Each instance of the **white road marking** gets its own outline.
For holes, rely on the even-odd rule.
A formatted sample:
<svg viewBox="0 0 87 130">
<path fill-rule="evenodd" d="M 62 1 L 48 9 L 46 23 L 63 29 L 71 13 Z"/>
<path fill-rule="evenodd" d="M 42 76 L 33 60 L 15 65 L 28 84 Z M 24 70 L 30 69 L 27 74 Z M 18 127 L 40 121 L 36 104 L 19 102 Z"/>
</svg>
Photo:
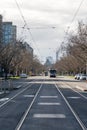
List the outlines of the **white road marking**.
<svg viewBox="0 0 87 130">
<path fill-rule="evenodd" d="M 4 102 L 4 103 L 0 105 L 0 109 L 2 107 L 9 102 L 15 98 L 20 94 L 22 93 L 30 87 L 33 85 L 31 84 L 30 83 L 29 87 L 27 87 L 12 97 L 9 99 L 5 101 L 7 102 Z M 26 84 L 25 86 L 27 86 Z"/>
<path fill-rule="evenodd" d="M 30 111 L 31 108 L 39 93 L 42 87 L 42 84 L 41 84 L 33 99 L 31 103 L 30 105 L 29 103 L 29 106 L 27 110 L 25 112 L 18 124 L 16 128 L 14 129 L 16 130 L 20 130 L 20 129 L 24 122 L 26 118 L 26 117 Z"/>
<path fill-rule="evenodd" d="M 24 95 L 24 97 L 34 97 L 34 95 Z"/>
<path fill-rule="evenodd" d="M 4 94 L 4 90 L 3 92 L 0 92 L 0 94 Z"/>
<path fill-rule="evenodd" d="M 58 98 L 58 96 L 40 96 L 40 98 Z"/>
<path fill-rule="evenodd" d="M 79 99 L 81 97 L 66 97 L 68 98 L 75 99 Z"/>
<path fill-rule="evenodd" d="M 2 98 L 1 100 L 0 98 L 0 102 L 6 101 L 10 99 L 8 98 Z"/>
<path fill-rule="evenodd" d="M 56 84 L 55 85 L 58 91 L 61 95 L 69 108 L 76 119 L 83 130 L 86 130 L 86 128 L 82 121 L 80 120 L 79 116 L 78 116 L 70 105 L 66 98 L 65 97 Z"/>
<path fill-rule="evenodd" d="M 34 113 L 33 118 L 65 118 L 67 117 L 63 114 L 35 114 Z"/>
<path fill-rule="evenodd" d="M 37 104 L 40 105 L 60 105 L 60 103 L 54 103 L 44 102 L 46 103 L 41 102 Z"/>
</svg>

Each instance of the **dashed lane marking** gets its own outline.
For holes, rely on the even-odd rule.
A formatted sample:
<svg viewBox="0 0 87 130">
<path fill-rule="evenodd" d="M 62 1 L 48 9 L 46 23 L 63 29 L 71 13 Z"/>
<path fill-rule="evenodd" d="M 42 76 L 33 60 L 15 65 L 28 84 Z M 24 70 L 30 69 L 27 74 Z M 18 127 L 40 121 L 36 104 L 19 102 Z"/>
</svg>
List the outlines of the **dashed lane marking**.
<svg viewBox="0 0 87 130">
<path fill-rule="evenodd" d="M 75 99 L 80 99 L 80 97 L 68 97 L 66 98 Z"/>
<path fill-rule="evenodd" d="M 44 102 L 46 103 L 41 102 L 37 104 L 40 105 L 54 105 L 52 106 L 56 105 L 54 106 L 59 105 L 61 104 L 59 103 L 54 103 Z"/>
<path fill-rule="evenodd" d="M 63 114 L 35 114 L 34 113 L 33 118 L 65 118 L 67 117 Z"/>
<path fill-rule="evenodd" d="M 58 96 L 40 96 L 40 98 L 58 98 Z"/>
<path fill-rule="evenodd" d="M 24 97 L 34 97 L 34 95 L 24 95 Z"/>
<path fill-rule="evenodd" d="M 8 98 L 2 98 L 1 100 L 0 98 L 0 102 L 6 101 L 10 99 Z"/>
</svg>

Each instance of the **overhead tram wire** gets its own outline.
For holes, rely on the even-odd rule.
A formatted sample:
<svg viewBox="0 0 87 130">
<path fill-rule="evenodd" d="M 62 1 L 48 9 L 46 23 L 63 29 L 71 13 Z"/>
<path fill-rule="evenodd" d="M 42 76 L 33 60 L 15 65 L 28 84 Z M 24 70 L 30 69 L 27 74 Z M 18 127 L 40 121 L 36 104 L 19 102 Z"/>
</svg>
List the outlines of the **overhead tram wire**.
<svg viewBox="0 0 87 130">
<path fill-rule="evenodd" d="M 81 1 L 73 17 L 71 21 L 71 24 L 68 28 L 68 32 L 70 28 L 70 27 L 74 21 L 80 9 L 82 4 L 83 4 L 84 0 L 81 0 Z"/>
<path fill-rule="evenodd" d="M 73 24 L 74 21 L 80 9 L 82 4 L 83 4 L 84 0 L 81 0 L 81 1 L 75 13 L 74 14 L 74 15 L 71 21 L 71 25 L 67 27 L 67 31 L 66 29 L 65 34 L 66 36 L 68 34 L 72 24 Z M 62 43 L 64 43 L 63 41 Z M 64 38 L 65 38 L 65 37 L 64 36 Z"/>
<path fill-rule="evenodd" d="M 81 0 L 81 1 L 73 17 L 71 23 L 73 23 L 79 11 L 82 4 L 83 4 L 84 0 Z"/>
<path fill-rule="evenodd" d="M 41 58 L 41 55 L 36 43 L 31 32 L 25 19 L 20 7 L 17 1 L 18 0 L 15 0 L 15 2 L 19 11 L 22 18 L 26 27 L 27 27 L 29 33 L 31 37 L 34 44 L 35 44 L 36 48 L 37 49 L 40 56 Z"/>
<path fill-rule="evenodd" d="M 22 28 L 21 35 L 23 36 L 20 37 L 20 41 L 23 41 L 23 37 L 25 26 L 25 24 Z"/>
<path fill-rule="evenodd" d="M 69 31 L 71 27 L 71 26 L 75 19 L 80 9 L 82 4 L 83 4 L 84 0 L 81 0 L 81 1 L 75 13 L 74 14 L 74 15 L 71 21 L 71 25 L 69 26 L 68 27 L 66 32 L 65 30 L 65 32 L 67 35 Z M 63 44 L 66 42 L 62 41 Z M 65 35 L 64 38 L 65 40 Z M 60 47 L 59 50 L 61 47 L 60 45 Z"/>
<path fill-rule="evenodd" d="M 15 2 L 20 13 L 25 25 L 24 24 L 24 28 L 27 24 L 22 12 L 18 3 L 17 0 L 15 0 Z"/>
</svg>

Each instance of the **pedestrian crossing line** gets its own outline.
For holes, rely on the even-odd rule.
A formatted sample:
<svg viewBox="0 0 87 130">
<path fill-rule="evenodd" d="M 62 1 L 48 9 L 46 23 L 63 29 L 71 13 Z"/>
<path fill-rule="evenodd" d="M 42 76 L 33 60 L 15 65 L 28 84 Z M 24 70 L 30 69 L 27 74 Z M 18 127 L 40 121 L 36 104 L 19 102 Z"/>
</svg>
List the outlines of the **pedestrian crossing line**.
<svg viewBox="0 0 87 130">
<path fill-rule="evenodd" d="M 58 96 L 40 96 L 40 98 L 58 98 Z"/>
<path fill-rule="evenodd" d="M 38 105 L 49 105 L 53 106 L 56 105 L 54 106 L 58 105 L 62 105 L 59 103 L 54 103 L 50 102 L 52 103 L 46 102 L 39 102 Z"/>
<path fill-rule="evenodd" d="M 74 96 L 76 97 L 71 96 L 73 97 L 68 97 L 66 98 L 73 99 L 80 99 L 80 97 L 78 97 Z"/>
<path fill-rule="evenodd" d="M 34 113 L 33 118 L 61 118 L 59 119 L 64 118 L 65 118 L 67 117 L 63 114 L 35 114 Z"/>
<path fill-rule="evenodd" d="M 34 95 L 24 95 L 24 97 L 34 97 Z"/>
</svg>

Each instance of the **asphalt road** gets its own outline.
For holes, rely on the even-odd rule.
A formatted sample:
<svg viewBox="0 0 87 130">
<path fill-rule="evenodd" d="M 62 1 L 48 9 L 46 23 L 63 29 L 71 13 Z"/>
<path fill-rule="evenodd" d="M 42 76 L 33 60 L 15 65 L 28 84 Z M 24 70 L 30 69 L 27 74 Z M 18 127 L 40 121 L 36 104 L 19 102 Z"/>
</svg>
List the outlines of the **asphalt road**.
<svg viewBox="0 0 87 130">
<path fill-rule="evenodd" d="M 0 98 L 0 130 L 86 130 L 87 124 L 87 93 L 82 91 L 81 91 L 74 86 L 78 84 L 82 86 L 83 82 L 77 82 L 73 80 L 68 79 L 66 80 L 63 78 L 57 78 L 35 77 L 31 77 L 33 78 L 26 79 L 22 79 L 19 81 L 15 81 L 15 85 L 16 87 L 20 85 L 21 86 L 19 89 L 13 90 L 2 98 Z"/>
</svg>

